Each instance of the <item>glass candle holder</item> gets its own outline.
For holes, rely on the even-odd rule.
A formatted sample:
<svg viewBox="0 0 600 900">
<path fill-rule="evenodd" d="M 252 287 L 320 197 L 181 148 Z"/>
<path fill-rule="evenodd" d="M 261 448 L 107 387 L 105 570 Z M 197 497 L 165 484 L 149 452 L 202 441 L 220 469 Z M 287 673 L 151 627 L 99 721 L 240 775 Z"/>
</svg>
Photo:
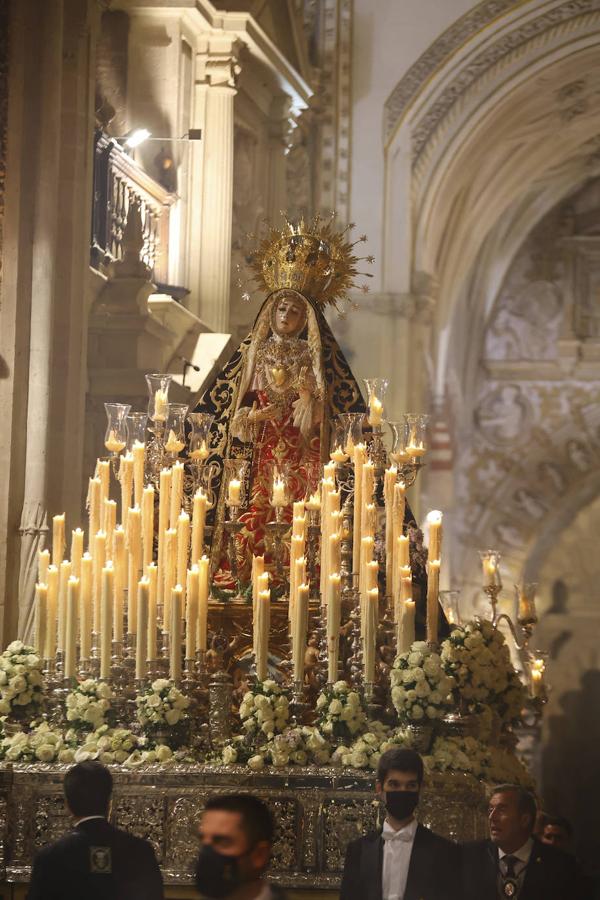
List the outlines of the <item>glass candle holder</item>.
<svg viewBox="0 0 600 900">
<path fill-rule="evenodd" d="M 483 570 L 484 588 L 500 590 L 502 586 L 499 566 L 501 557 L 500 553 L 495 550 L 487 550 L 483 551 L 479 551 Z"/>
<path fill-rule="evenodd" d="M 389 384 L 389 380 L 384 378 L 372 378 L 368 379 L 364 379 L 368 394 L 368 405 L 367 420 L 369 425 L 375 429 L 380 429 L 383 421 L 384 401 L 385 394 Z"/>
<path fill-rule="evenodd" d="M 128 437 L 127 447 L 130 452 L 135 444 L 145 444 L 146 440 L 146 430 L 148 418 L 147 413 L 135 412 L 127 415 Z"/>
<path fill-rule="evenodd" d="M 417 460 L 425 455 L 427 449 L 426 440 L 426 432 L 429 416 L 422 414 L 405 414 L 404 418 L 406 425 L 407 432 L 405 449 L 411 459 Z"/>
<path fill-rule="evenodd" d="M 514 586 L 517 612 L 517 622 L 523 627 L 531 626 L 536 624 L 538 619 L 535 602 L 537 587 L 537 583 L 524 583 Z"/>
<path fill-rule="evenodd" d="M 189 441 L 189 458 L 197 463 L 202 463 L 207 459 L 210 454 L 210 430 L 214 420 L 214 415 L 207 413 L 192 413 L 187 417 L 192 429 Z"/>
<path fill-rule="evenodd" d="M 461 626 L 460 603 L 460 591 L 456 590 L 445 590 L 439 592 L 439 600 L 445 615 L 447 621 L 450 626 Z"/>
<path fill-rule="evenodd" d="M 188 410 L 188 404 L 168 403 L 168 416 L 166 422 L 164 450 L 174 458 L 185 448 L 185 422 Z"/>
<path fill-rule="evenodd" d="M 226 505 L 230 507 L 238 507 L 245 506 L 246 492 L 246 478 L 249 467 L 249 461 L 241 459 L 229 459 L 224 462 L 225 472 L 225 483 L 227 484 Z"/>
<path fill-rule="evenodd" d="M 131 408 L 131 405 L 116 403 L 104 403 L 107 419 L 107 427 L 104 442 L 107 451 L 115 457 L 127 447 L 128 435 L 127 416 Z"/>
<path fill-rule="evenodd" d="M 148 410 L 148 418 L 157 425 L 164 427 L 167 421 L 169 413 L 169 404 L 168 395 L 169 389 L 172 379 L 172 375 L 160 374 L 147 374 L 146 377 L 149 393 Z"/>
<path fill-rule="evenodd" d="M 406 448 L 408 433 L 408 427 L 406 421 L 398 421 L 392 422 L 387 422 L 390 429 L 392 440 L 390 452 L 390 461 L 399 467 L 409 462 L 410 458 L 409 454 Z"/>
<path fill-rule="evenodd" d="M 331 431 L 330 456 L 331 461 L 341 465 L 348 460 L 348 454 L 345 448 L 345 435 L 346 429 L 341 415 L 335 418 L 334 422 L 334 426 Z"/>
<path fill-rule="evenodd" d="M 352 458 L 355 446 L 363 441 L 363 427 L 365 415 L 362 413 L 342 413 L 337 418 L 343 429 L 342 445 L 345 452 L 348 457 Z"/>
</svg>

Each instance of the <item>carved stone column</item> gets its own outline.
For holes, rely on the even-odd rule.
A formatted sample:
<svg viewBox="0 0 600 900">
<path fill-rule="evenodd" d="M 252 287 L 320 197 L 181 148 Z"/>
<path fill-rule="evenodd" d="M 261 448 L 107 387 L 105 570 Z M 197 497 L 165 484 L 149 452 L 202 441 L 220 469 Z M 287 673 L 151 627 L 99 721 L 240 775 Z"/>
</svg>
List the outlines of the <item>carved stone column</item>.
<svg viewBox="0 0 600 900">
<path fill-rule="evenodd" d="M 193 127 L 202 128 L 202 144 L 192 147 L 191 174 L 191 195 L 192 203 L 189 252 L 190 266 L 190 309 L 214 330 L 223 332 L 228 330 L 229 306 L 233 183 L 234 106 L 237 77 L 240 71 L 238 56 L 241 45 L 237 37 L 214 35 L 205 38 L 196 57 L 196 67 Z"/>
</svg>

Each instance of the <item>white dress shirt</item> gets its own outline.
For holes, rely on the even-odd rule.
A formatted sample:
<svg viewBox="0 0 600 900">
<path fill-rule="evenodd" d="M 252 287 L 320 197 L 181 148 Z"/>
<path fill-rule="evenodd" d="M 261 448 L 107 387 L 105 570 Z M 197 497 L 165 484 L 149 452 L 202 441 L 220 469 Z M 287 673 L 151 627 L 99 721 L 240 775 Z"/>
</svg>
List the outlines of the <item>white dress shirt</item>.
<svg viewBox="0 0 600 900">
<path fill-rule="evenodd" d="M 382 835 L 384 841 L 382 883 L 382 892 L 383 900 L 403 900 L 406 888 L 410 861 L 415 836 L 418 824 L 414 818 L 410 823 L 397 831 L 385 820 Z"/>
</svg>

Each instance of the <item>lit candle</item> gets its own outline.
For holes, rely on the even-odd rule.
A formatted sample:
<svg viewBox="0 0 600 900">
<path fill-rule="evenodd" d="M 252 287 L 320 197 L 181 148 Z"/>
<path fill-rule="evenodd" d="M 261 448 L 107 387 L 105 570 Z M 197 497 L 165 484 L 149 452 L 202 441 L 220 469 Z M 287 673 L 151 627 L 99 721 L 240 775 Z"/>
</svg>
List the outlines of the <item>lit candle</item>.
<svg viewBox="0 0 600 900">
<path fill-rule="evenodd" d="M 154 411 L 151 417 L 155 422 L 164 422 L 167 418 L 169 409 L 168 394 L 165 390 L 158 388 L 155 393 L 154 398 Z"/>
<path fill-rule="evenodd" d="M 329 568 L 328 576 L 329 575 L 339 571 L 341 567 L 341 535 L 337 532 L 329 535 L 329 558 L 328 560 Z"/>
<path fill-rule="evenodd" d="M 193 500 L 192 521 L 191 560 L 191 565 L 198 564 L 203 554 L 204 548 L 204 538 L 207 507 L 207 497 L 201 488 L 196 493 Z"/>
<path fill-rule="evenodd" d="M 319 511 L 321 507 L 321 503 L 319 491 L 317 490 L 312 494 L 306 502 L 306 509 L 314 512 Z"/>
<path fill-rule="evenodd" d="M 47 625 L 44 658 L 52 661 L 56 657 L 57 625 L 58 595 L 59 589 L 59 569 L 54 565 L 50 565 L 47 572 Z"/>
<path fill-rule="evenodd" d="M 81 563 L 80 589 L 79 626 L 80 660 L 85 661 L 90 660 L 91 652 L 92 620 L 93 598 L 93 560 L 90 553 L 84 553 Z"/>
<path fill-rule="evenodd" d="M 52 561 L 53 565 L 59 567 L 64 557 L 65 543 L 65 514 L 53 516 L 53 534 Z"/>
<path fill-rule="evenodd" d="M 80 527 L 72 531 L 71 550 L 71 554 L 72 574 L 76 577 L 80 578 L 81 559 L 83 555 L 84 541 L 84 533 Z"/>
<path fill-rule="evenodd" d="M 335 683 L 338 679 L 339 657 L 339 644 L 341 620 L 341 578 L 338 573 L 334 573 L 329 576 L 328 584 L 329 590 L 327 604 L 327 635 L 328 657 L 328 683 Z"/>
<path fill-rule="evenodd" d="M 148 577 L 142 577 L 138 583 L 136 619 L 137 619 L 136 644 L 136 653 L 135 676 L 138 681 L 143 680 L 147 674 L 148 642 L 149 606 L 149 601 L 150 585 Z"/>
<path fill-rule="evenodd" d="M 112 614 L 114 591 L 114 572 L 112 562 L 109 561 L 102 571 L 100 626 L 100 678 L 105 681 L 110 679 L 111 660 Z"/>
<path fill-rule="evenodd" d="M 148 625 L 147 636 L 147 659 L 154 662 L 157 658 L 157 590 L 158 568 L 155 563 L 150 563 L 147 568 L 146 573 L 149 583 Z"/>
<path fill-rule="evenodd" d="M 185 660 L 193 660 L 195 656 L 197 647 L 198 615 L 199 585 L 200 574 L 198 565 L 194 565 L 187 573 L 186 598 L 186 620 L 185 643 Z"/>
<path fill-rule="evenodd" d="M 496 560 L 492 557 L 482 559 L 484 583 L 485 586 L 494 587 L 497 583 L 498 568 L 497 567 Z"/>
<path fill-rule="evenodd" d="M 393 595 L 393 568 L 394 546 L 394 487 L 397 476 L 397 469 L 394 465 L 385 470 L 384 477 L 385 532 L 386 552 L 386 591 L 388 595 Z"/>
<path fill-rule="evenodd" d="M 133 479 L 134 473 L 134 463 L 133 454 L 129 452 L 120 457 L 119 479 L 121 490 L 121 518 L 123 526 L 126 528 L 127 512 L 131 504 Z"/>
<path fill-rule="evenodd" d="M 369 406 L 368 423 L 373 427 L 377 427 L 381 425 L 383 410 L 383 404 L 376 396 L 372 395 L 369 399 Z"/>
<path fill-rule="evenodd" d="M 167 469 L 162 469 L 160 473 L 159 504 L 158 543 L 158 587 L 157 604 L 164 605 L 164 595 L 165 573 L 164 571 L 166 532 L 169 526 L 170 497 L 172 478 L 171 470 Z"/>
<path fill-rule="evenodd" d="M 275 476 L 273 481 L 272 500 L 272 506 L 275 508 L 285 507 L 286 503 L 285 482 L 281 476 Z"/>
<path fill-rule="evenodd" d="M 171 590 L 170 599 L 170 642 L 169 646 L 170 654 L 170 678 L 177 684 L 181 680 L 182 660 L 182 617 L 183 589 L 181 585 L 177 585 Z"/>
<path fill-rule="evenodd" d="M 142 565 L 141 520 L 141 511 L 139 507 L 130 507 L 128 511 L 127 522 L 126 542 L 128 554 L 128 592 L 127 615 L 127 632 L 135 635 L 137 628 L 136 622 L 137 612 L 137 587 L 139 582 Z"/>
<path fill-rule="evenodd" d="M 45 653 L 47 624 L 48 602 L 48 588 L 46 583 L 37 583 L 35 589 L 35 614 L 34 647 L 39 657 L 43 658 Z"/>
<path fill-rule="evenodd" d="M 165 450 L 169 453 L 173 454 L 177 454 L 185 447 L 184 441 L 182 441 L 172 428 L 171 430 L 170 428 L 168 437 L 165 443 Z"/>
<path fill-rule="evenodd" d="M 170 627 L 171 616 L 170 605 L 173 589 L 176 585 L 177 581 L 177 529 L 168 529 L 165 533 L 164 587 L 163 628 L 166 633 Z"/>
<path fill-rule="evenodd" d="M 123 640 L 123 627 L 124 593 L 127 584 L 126 563 L 125 531 L 122 525 L 118 525 L 115 529 L 113 536 L 113 552 L 114 584 L 113 634 L 114 640 L 119 642 Z"/>
<path fill-rule="evenodd" d="M 182 462 L 176 462 L 172 468 L 171 500 L 170 503 L 170 528 L 177 528 L 177 521 L 181 510 L 183 494 L 183 486 L 184 466 Z"/>
<path fill-rule="evenodd" d="M 205 652 L 207 648 L 207 622 L 208 610 L 209 588 L 209 559 L 204 555 L 200 560 L 198 565 L 199 571 L 199 588 L 198 611 L 198 622 L 197 649 L 201 651 Z"/>
<path fill-rule="evenodd" d="M 426 632 L 428 643 L 436 643 L 438 635 L 439 595 L 440 559 L 428 561 L 427 615 Z"/>
<path fill-rule="evenodd" d="M 365 586 L 367 591 L 374 589 L 378 586 L 378 581 L 379 565 L 377 560 L 372 559 L 366 563 Z"/>
<path fill-rule="evenodd" d="M 330 454 L 330 459 L 335 462 L 339 464 L 344 463 L 347 458 L 347 455 L 343 448 L 338 444 Z"/>
<path fill-rule="evenodd" d="M 264 590 L 259 593 L 257 605 L 257 619 L 255 625 L 257 631 L 256 642 L 256 673 L 257 679 L 260 683 L 266 679 L 268 670 L 268 639 L 270 619 L 270 590 Z"/>
<path fill-rule="evenodd" d="M 241 504 L 241 483 L 239 479 L 231 478 L 228 484 L 228 504 L 231 506 L 236 507 Z"/>
<path fill-rule="evenodd" d="M 190 540 L 190 519 L 188 514 L 182 511 L 179 516 L 177 522 L 177 583 L 183 586 L 186 582 L 186 575 L 188 567 L 188 563 Z M 184 603 L 185 601 L 185 593 L 184 595 Z"/>
<path fill-rule="evenodd" d="M 66 616 L 67 594 L 68 582 L 71 575 L 71 562 L 63 560 L 60 564 L 59 569 L 59 584 L 58 607 L 58 626 L 57 649 L 61 651 L 65 651 L 66 629 Z"/>
<path fill-rule="evenodd" d="M 46 584 L 47 573 L 50 562 L 50 552 L 47 548 L 38 552 L 38 582 Z"/>
<path fill-rule="evenodd" d="M 544 678 L 545 664 L 543 659 L 538 658 L 533 660 L 531 667 L 531 694 L 533 698 L 538 698 L 543 697 L 545 693 Z"/>
<path fill-rule="evenodd" d="M 190 451 L 189 455 L 190 459 L 197 461 L 202 461 L 208 458 L 210 452 L 208 448 L 205 440 L 203 440 L 199 446 Z"/>
<path fill-rule="evenodd" d="M 111 453 L 118 453 L 125 448 L 126 442 L 117 436 L 115 429 L 111 429 L 108 437 L 105 441 L 105 446 L 107 450 Z"/>
<path fill-rule="evenodd" d="M 74 679 L 77 673 L 76 658 L 77 630 L 78 609 L 80 598 L 80 582 L 79 578 L 70 576 L 67 585 L 66 606 L 66 632 L 64 662 L 64 679 Z"/>
</svg>

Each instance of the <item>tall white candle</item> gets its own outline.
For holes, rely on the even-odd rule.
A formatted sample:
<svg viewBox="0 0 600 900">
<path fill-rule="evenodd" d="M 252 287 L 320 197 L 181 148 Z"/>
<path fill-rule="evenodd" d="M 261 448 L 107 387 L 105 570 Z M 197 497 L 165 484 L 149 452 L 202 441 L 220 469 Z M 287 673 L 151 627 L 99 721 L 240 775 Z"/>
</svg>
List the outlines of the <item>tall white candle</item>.
<svg viewBox="0 0 600 900">
<path fill-rule="evenodd" d="M 432 560 L 437 560 L 441 559 L 442 523 L 442 513 L 437 510 L 431 510 L 427 516 L 427 521 L 429 528 L 429 538 L 428 557 Z"/>
<path fill-rule="evenodd" d="M 142 492 L 141 508 L 142 512 L 142 534 L 143 556 L 143 567 L 144 573 L 153 559 L 154 531 L 154 511 L 155 493 L 153 485 L 148 485 Z"/>
<path fill-rule="evenodd" d="M 119 479 L 121 488 L 121 518 L 123 526 L 126 527 L 128 510 L 131 505 L 134 464 L 132 453 L 128 452 L 120 457 Z"/>
<path fill-rule="evenodd" d="M 361 443 L 354 446 L 354 479 L 355 485 L 354 500 L 353 523 L 353 573 L 358 575 L 360 573 L 361 551 L 361 539 L 362 495 L 362 470 L 366 457 L 365 445 Z"/>
<path fill-rule="evenodd" d="M 138 681 L 143 679 L 147 676 L 148 639 L 149 603 L 150 583 L 148 577 L 142 577 L 138 584 L 136 618 L 137 622 L 136 641 L 136 661 L 135 676 Z"/>
<path fill-rule="evenodd" d="M 89 479 L 88 496 L 88 549 L 93 556 L 93 547 L 95 536 L 101 529 L 101 480 L 97 477 Z"/>
<path fill-rule="evenodd" d="M 105 565 L 106 559 L 106 535 L 104 531 L 100 531 L 95 535 L 93 547 L 93 619 L 92 628 L 94 633 L 99 633 L 100 629 L 100 613 L 102 582 L 102 570 Z"/>
<path fill-rule="evenodd" d="M 164 580 L 164 593 L 163 626 L 164 630 L 168 631 L 170 627 L 171 617 L 170 607 L 173 588 L 177 585 L 177 529 L 167 529 L 165 536 Z"/>
<path fill-rule="evenodd" d="M 102 571 L 102 583 L 99 642 L 100 646 L 100 679 L 105 680 L 110 679 L 111 658 L 112 614 L 114 591 L 114 572 L 112 562 L 109 561 Z"/>
<path fill-rule="evenodd" d="M 60 563 L 59 570 L 59 584 L 58 607 L 58 622 L 57 649 L 61 651 L 65 651 L 66 629 L 66 616 L 67 594 L 68 582 L 71 575 L 71 562 L 64 560 Z"/>
<path fill-rule="evenodd" d="M 391 466 L 385 470 L 384 479 L 385 530 L 386 560 L 386 592 L 388 596 L 393 596 L 393 567 L 394 545 L 394 487 L 397 476 L 397 467 Z"/>
<path fill-rule="evenodd" d="M 128 583 L 127 558 L 125 539 L 125 531 L 122 525 L 118 525 L 115 529 L 113 536 L 114 593 L 113 635 L 115 641 L 122 642 L 124 629 L 124 611 L 125 593 Z"/>
<path fill-rule="evenodd" d="M 182 615 L 183 589 L 181 585 L 177 585 L 171 590 L 170 615 L 170 677 L 176 684 L 181 680 L 182 660 Z"/>
<path fill-rule="evenodd" d="M 191 558 L 191 565 L 198 564 L 204 552 L 204 538 L 207 507 L 207 497 L 203 490 L 199 489 L 194 496 L 192 514 L 192 535 Z"/>
<path fill-rule="evenodd" d="M 80 577 L 81 559 L 83 555 L 84 547 L 84 533 L 80 527 L 72 531 L 71 548 L 71 554 L 72 574 L 78 578 Z"/>
<path fill-rule="evenodd" d="M 141 520 L 141 511 L 139 507 L 130 507 L 128 511 L 126 540 L 128 555 L 128 593 L 127 616 L 127 632 L 135 635 L 137 628 L 137 591 L 142 565 Z"/>
<path fill-rule="evenodd" d="M 427 602 L 427 613 L 426 634 L 428 643 L 437 643 L 438 633 L 439 601 L 439 590 L 440 560 L 430 560 L 427 565 L 428 575 Z"/>
<path fill-rule="evenodd" d="M 147 659 L 154 662 L 157 658 L 157 590 L 158 568 L 155 563 L 150 563 L 147 568 L 146 573 L 149 583 L 148 626 L 147 649 Z"/>
<path fill-rule="evenodd" d="M 52 561 L 55 566 L 59 567 L 64 557 L 65 543 L 65 513 L 53 516 L 53 534 L 52 557 Z"/>
<path fill-rule="evenodd" d="M 304 679 L 304 670 L 307 639 L 309 588 L 307 584 L 302 582 L 297 585 L 296 602 L 294 614 L 294 625 L 292 638 L 293 668 L 293 673 L 294 681 L 302 683 Z"/>
<path fill-rule="evenodd" d="M 190 542 L 190 520 L 189 516 L 186 512 L 182 511 L 179 516 L 177 522 L 177 583 L 183 586 L 186 584 L 186 575 L 188 567 L 189 550 Z M 184 593 L 184 602 L 185 600 L 185 591 Z"/>
<path fill-rule="evenodd" d="M 398 641 L 397 648 L 399 653 L 404 653 L 409 652 L 412 645 L 415 639 L 415 603 L 410 597 L 403 601 L 402 612 L 402 617 L 400 622 L 401 636 Z"/>
<path fill-rule="evenodd" d="M 105 514 L 105 500 L 109 500 L 110 490 L 110 471 L 111 463 L 107 460 L 97 460 L 96 476 L 100 479 L 101 486 L 100 491 L 100 526 L 103 531 L 106 531 Z"/>
<path fill-rule="evenodd" d="M 375 679 L 375 669 L 376 643 L 378 619 L 378 591 L 376 587 L 366 592 L 365 611 L 364 648 L 363 654 L 364 664 L 364 678 L 366 683 L 373 683 Z"/>
<path fill-rule="evenodd" d="M 169 524 L 170 497 L 171 491 L 172 477 L 171 470 L 167 469 L 162 469 L 160 475 L 159 512 L 158 537 L 158 597 L 157 601 L 159 605 L 164 605 L 164 590 L 165 580 L 164 565 L 166 534 Z"/>
<path fill-rule="evenodd" d="M 328 581 L 327 628 L 328 666 L 328 682 L 333 683 L 338 680 L 339 656 L 339 644 L 341 621 L 341 577 L 337 572 L 330 575 Z"/>
<path fill-rule="evenodd" d="M 132 449 L 133 461 L 134 491 L 134 505 L 141 507 L 144 484 L 145 450 L 145 444 L 135 439 Z"/>
<path fill-rule="evenodd" d="M 257 605 L 257 616 L 255 626 L 257 631 L 256 640 L 256 673 L 258 681 L 262 682 L 266 679 L 268 670 L 268 641 L 270 617 L 270 590 L 264 590 L 259 593 Z"/>
<path fill-rule="evenodd" d="M 93 560 L 90 553 L 85 553 L 82 558 L 81 565 L 80 588 L 79 624 L 80 644 L 80 656 L 81 660 L 89 660 L 91 655 L 92 618 L 93 608 Z"/>
<path fill-rule="evenodd" d="M 44 658 L 52 661 L 56 655 L 56 646 L 58 626 L 57 618 L 59 583 L 59 569 L 53 564 L 49 566 L 47 573 L 48 600 L 47 607 L 47 623 L 46 638 Z"/>
<path fill-rule="evenodd" d="M 77 662 L 76 653 L 78 608 L 80 600 L 80 582 L 79 578 L 71 576 L 68 581 L 67 587 L 66 606 L 66 631 L 64 661 L 64 675 L 65 679 L 75 679 L 77 672 Z"/>
<path fill-rule="evenodd" d="M 209 559 L 204 555 L 199 562 L 199 585 L 198 618 L 197 649 L 201 651 L 206 651 L 207 647 L 207 622 L 208 610 L 209 588 Z"/>
<path fill-rule="evenodd" d="M 35 590 L 35 618 L 34 645 L 36 652 L 40 658 L 44 657 L 45 651 L 47 624 L 48 602 L 48 589 L 47 584 L 37 583 Z"/>
<path fill-rule="evenodd" d="M 117 505 L 115 500 L 104 500 L 104 529 L 106 533 L 106 543 L 107 559 L 113 560 L 113 537 L 116 524 Z"/>
<path fill-rule="evenodd" d="M 199 584 L 200 578 L 199 565 L 194 565 L 187 573 L 186 598 L 186 620 L 185 643 L 185 659 L 188 660 L 194 659 L 197 647 L 198 617 Z"/>
<path fill-rule="evenodd" d="M 178 519 L 181 509 L 183 494 L 183 483 L 184 467 L 183 463 L 178 461 L 172 466 L 172 477 L 170 507 L 170 528 L 176 528 Z"/>
<path fill-rule="evenodd" d="M 50 564 L 50 552 L 47 548 L 38 552 L 38 584 L 46 583 L 47 571 Z"/>
</svg>

